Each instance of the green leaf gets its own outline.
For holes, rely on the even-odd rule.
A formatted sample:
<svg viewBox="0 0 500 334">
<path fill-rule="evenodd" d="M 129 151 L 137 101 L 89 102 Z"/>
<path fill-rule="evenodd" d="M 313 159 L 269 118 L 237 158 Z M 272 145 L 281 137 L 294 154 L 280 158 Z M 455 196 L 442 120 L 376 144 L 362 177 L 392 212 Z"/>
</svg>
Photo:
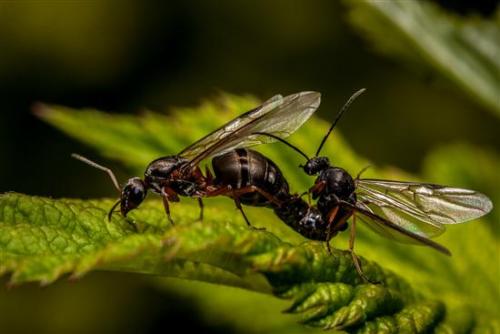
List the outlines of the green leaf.
<svg viewBox="0 0 500 334">
<path fill-rule="evenodd" d="M 498 94 L 500 87 L 500 9 L 492 20 L 487 20 L 477 17 L 461 18 L 448 13 L 439 8 L 437 4 L 427 1 L 407 1 L 403 0 L 387 1 L 366 1 L 346 0 L 351 10 L 349 16 L 351 23 L 373 42 L 373 46 L 380 52 L 408 61 L 412 64 L 431 68 L 453 82 L 468 95 L 498 116 L 500 115 L 500 100 Z"/>
<path fill-rule="evenodd" d="M 402 279 L 372 263 L 363 260 L 364 270 L 370 278 L 384 283 L 379 285 L 363 284 L 355 270 L 349 252 L 336 250 L 330 255 L 321 243 L 310 242 L 295 246 L 282 241 L 269 232 L 248 229 L 242 221 L 234 222 L 232 215 L 228 215 L 216 208 L 208 209 L 206 222 L 196 222 L 192 214 L 195 205 L 185 204 L 177 206 L 178 225 L 170 227 L 164 218 L 161 205 L 157 200 L 148 203 L 133 213 L 133 223 L 137 225 L 138 233 L 125 219 L 118 217 L 108 224 L 106 216 L 111 201 L 54 200 L 11 193 L 0 196 L 1 272 L 12 272 L 11 283 L 16 284 L 29 281 L 40 281 L 46 285 L 65 273 L 74 279 L 93 269 L 126 271 L 187 278 L 226 284 L 268 293 L 273 292 L 284 298 L 294 298 L 294 304 L 288 311 L 302 313 L 304 322 L 312 325 L 337 329 L 361 325 L 368 319 L 374 319 L 381 316 L 398 318 L 422 302 L 423 297 L 416 294 Z M 440 319 L 443 312 L 432 312 L 431 319 Z M 416 321 L 425 328 L 432 328 L 433 323 Z M 262 275 L 266 280 L 255 278 L 257 274 Z"/>
<path fill-rule="evenodd" d="M 105 219 L 113 200 L 53 200 L 8 193 L 0 198 L 0 253 L 2 257 L 2 272 L 13 272 L 12 283 L 36 280 L 48 283 L 65 273 L 76 278 L 93 269 L 118 270 L 157 274 L 223 284 L 276 295 L 294 300 L 287 312 L 299 314 L 306 325 L 372 333 L 386 329 L 391 333 L 403 328 L 410 332 L 422 332 L 434 329 L 446 332 L 464 332 L 498 327 L 500 291 L 497 282 L 500 268 L 491 265 L 489 254 L 497 254 L 498 238 L 487 224 L 475 222 L 453 226 L 438 241 L 450 248 L 455 257 L 450 258 L 437 254 L 431 249 L 398 244 L 380 237 L 360 226 L 356 240 L 356 252 L 377 262 L 363 260 L 363 267 L 368 276 L 385 283 L 379 286 L 363 285 L 354 269 L 349 254 L 338 250 L 329 255 L 322 244 L 308 242 L 276 218 L 269 209 L 261 208 L 247 208 L 248 215 L 255 225 L 267 227 L 265 232 L 249 230 L 229 200 L 224 198 L 206 200 L 206 221 L 196 222 L 198 209 L 194 200 L 186 198 L 171 207 L 177 226 L 170 228 L 159 200 L 150 199 L 132 213 L 130 222 L 115 215 L 111 224 Z M 152 159 L 177 152 L 186 145 L 256 104 L 255 99 L 224 95 L 216 102 L 205 102 L 197 109 L 178 109 L 170 116 L 148 112 L 138 116 L 111 115 L 89 110 L 77 111 L 62 107 L 38 106 L 38 115 L 68 134 L 90 145 L 106 156 L 119 160 L 139 174 Z M 300 156 L 279 144 L 257 147 L 279 165 L 294 191 L 300 192 L 310 187 L 314 179 L 305 175 L 297 167 L 302 162 Z M 342 166 L 354 175 L 369 163 L 354 153 L 337 132 L 323 152 L 337 165 Z M 329 125 L 313 118 L 291 138 L 292 142 L 311 154 Z M 393 169 L 374 169 L 367 170 L 366 176 L 407 180 L 415 177 Z M 347 236 L 341 235 L 331 242 L 336 246 L 347 245 Z M 448 168 L 462 168 L 452 160 L 446 160 Z M 493 171 L 499 170 L 493 158 L 491 165 Z M 493 199 L 500 190 L 492 188 Z M 432 181 L 444 182 L 438 177 Z"/>
</svg>

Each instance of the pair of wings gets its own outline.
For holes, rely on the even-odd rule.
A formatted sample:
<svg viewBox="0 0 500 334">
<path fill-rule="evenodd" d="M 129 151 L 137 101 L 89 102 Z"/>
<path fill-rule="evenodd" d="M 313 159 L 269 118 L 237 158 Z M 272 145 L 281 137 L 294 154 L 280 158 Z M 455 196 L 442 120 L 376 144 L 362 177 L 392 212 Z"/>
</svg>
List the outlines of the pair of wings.
<svg viewBox="0 0 500 334">
<path fill-rule="evenodd" d="M 222 154 L 237 148 L 248 147 L 275 141 L 275 139 L 268 136 L 260 135 L 255 133 L 262 132 L 269 133 L 279 138 L 286 138 L 298 129 L 316 110 L 320 104 L 321 94 L 317 92 L 307 91 L 285 96 L 277 95 L 271 98 L 256 108 L 245 113 L 230 121 L 211 133 L 181 151 L 178 155 L 190 162 L 185 168 L 192 168 L 207 158 Z"/>
<path fill-rule="evenodd" d="M 424 244 L 449 255 L 448 249 L 428 239 L 443 233 L 446 225 L 460 223 L 477 218 L 489 212 L 492 208 L 492 203 L 485 195 L 469 190 L 430 184 L 369 179 L 358 179 L 355 184 L 358 201 L 355 205 L 344 203 L 359 214 L 361 219 L 376 232 L 384 236 L 398 241 Z M 276 141 L 274 137 L 285 138 L 297 130 L 315 111 L 319 107 L 321 95 L 317 92 L 301 92 L 284 97 L 276 95 L 256 108 L 243 114 L 184 149 L 178 155 L 190 161 L 185 168 L 192 168 L 207 158 L 222 154 L 231 150 Z M 260 135 L 256 133 L 264 133 L 273 135 Z"/>
</svg>

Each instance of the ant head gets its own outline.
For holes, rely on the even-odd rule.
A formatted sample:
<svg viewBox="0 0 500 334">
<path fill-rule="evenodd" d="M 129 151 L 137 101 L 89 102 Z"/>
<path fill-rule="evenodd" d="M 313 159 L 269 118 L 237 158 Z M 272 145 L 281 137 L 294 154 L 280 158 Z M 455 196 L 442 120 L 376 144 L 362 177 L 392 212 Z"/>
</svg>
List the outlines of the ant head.
<svg viewBox="0 0 500 334">
<path fill-rule="evenodd" d="M 121 193 L 120 200 L 113 205 L 108 214 L 108 220 L 111 220 L 111 217 L 116 207 L 120 204 L 120 210 L 124 218 L 127 214 L 127 213 L 141 204 L 145 197 L 148 187 L 144 181 L 137 177 L 129 179 L 122 190 L 112 170 L 82 156 L 78 154 L 71 154 L 72 157 L 100 170 L 105 171 L 110 177 L 116 189 Z"/>
<path fill-rule="evenodd" d="M 330 167 L 330 163 L 328 158 L 326 157 L 314 157 L 310 159 L 309 159 L 306 164 L 302 167 L 307 175 L 315 175 L 326 169 Z"/>
<path fill-rule="evenodd" d="M 120 206 L 120 210 L 123 216 L 125 217 L 129 211 L 133 210 L 140 205 L 146 196 L 147 188 L 145 183 L 139 177 L 135 177 L 128 180 L 126 184 L 123 188 L 121 193 Z"/>
</svg>

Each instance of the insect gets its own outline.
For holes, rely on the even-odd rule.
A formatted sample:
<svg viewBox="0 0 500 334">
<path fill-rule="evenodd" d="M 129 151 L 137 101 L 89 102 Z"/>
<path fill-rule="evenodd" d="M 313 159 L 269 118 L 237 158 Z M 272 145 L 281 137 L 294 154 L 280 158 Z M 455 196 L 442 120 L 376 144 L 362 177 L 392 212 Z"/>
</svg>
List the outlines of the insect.
<svg viewBox="0 0 500 334">
<path fill-rule="evenodd" d="M 259 206 L 272 205 L 278 205 L 288 192 L 288 184 L 275 164 L 259 153 L 244 148 L 259 144 L 275 141 L 275 139 L 268 136 L 262 136 L 254 133 L 261 131 L 272 134 L 278 138 L 285 138 L 298 129 L 320 105 L 320 94 L 316 92 L 302 92 L 284 97 L 277 95 L 255 108 L 230 121 L 186 148 L 177 154 L 159 158 L 151 162 L 144 173 L 144 179 L 137 177 L 129 179 L 122 190 L 111 170 L 76 154 L 73 157 L 107 172 L 120 193 L 120 199 L 114 204 L 109 213 L 109 219 L 118 205 L 123 216 L 140 205 L 145 198 L 148 190 L 161 195 L 168 220 L 173 223 L 170 212 L 169 202 L 179 202 L 179 196 L 194 197 L 198 199 L 200 210 L 200 219 L 204 218 L 202 197 L 225 195 L 233 198 L 236 205 L 249 225 L 249 221 L 243 211 L 240 203 Z M 200 161 L 213 157 L 214 178 L 209 169 L 203 174 L 199 166 Z"/>
<path fill-rule="evenodd" d="M 267 135 L 286 144 L 306 158 L 306 164 L 301 166 L 306 174 L 317 176 L 314 184 L 309 190 L 324 221 L 328 225 L 324 237 L 329 250 L 329 240 L 348 226 L 347 220 L 351 218 L 349 249 L 357 271 L 364 280 L 368 281 L 362 270 L 359 259 L 354 252 L 354 244 L 356 232 L 356 216 L 377 233 L 397 241 L 414 243 L 428 246 L 446 255 L 452 255 L 448 249 L 429 239 L 444 233 L 445 225 L 461 223 L 481 217 L 491 211 L 492 203 L 488 197 L 476 191 L 426 183 L 382 180 L 378 179 L 360 179 L 362 171 L 354 178 L 343 168 L 332 165 L 327 157 L 320 155 L 321 149 L 343 114 L 354 100 L 366 90 L 362 89 L 352 95 L 339 112 L 320 144 L 314 157 L 310 158 L 295 146 L 271 134 Z"/>
</svg>

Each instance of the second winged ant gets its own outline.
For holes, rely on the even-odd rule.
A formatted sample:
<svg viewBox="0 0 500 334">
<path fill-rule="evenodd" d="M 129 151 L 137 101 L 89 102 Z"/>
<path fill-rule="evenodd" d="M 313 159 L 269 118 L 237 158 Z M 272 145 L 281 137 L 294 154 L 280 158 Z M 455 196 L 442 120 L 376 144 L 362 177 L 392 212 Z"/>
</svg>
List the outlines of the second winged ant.
<svg viewBox="0 0 500 334">
<path fill-rule="evenodd" d="M 368 281 L 361 268 L 360 262 L 354 251 L 354 243 L 356 232 L 356 217 L 358 217 L 377 233 L 397 241 L 413 243 L 428 246 L 446 255 L 452 255 L 448 249 L 430 239 L 445 232 L 445 225 L 463 223 L 480 217 L 491 211 L 492 203 L 488 197 L 478 192 L 471 190 L 426 183 L 382 180 L 378 179 L 364 179 L 360 177 L 363 170 L 354 178 L 343 168 L 332 165 L 327 157 L 319 155 L 324 144 L 343 114 L 354 100 L 366 90 L 362 89 L 352 95 L 341 109 L 320 144 L 314 157 L 310 158 L 298 148 L 273 134 L 262 132 L 257 133 L 280 141 L 292 148 L 306 158 L 306 164 L 301 167 L 307 175 L 318 176 L 308 193 L 316 200 L 317 210 L 321 213 L 323 228 L 318 232 L 319 238 L 315 239 L 326 241 L 329 250 L 329 240 L 349 226 L 347 220 L 351 218 L 349 249 L 358 272 L 363 279 Z M 309 238 L 311 231 L 306 231 L 310 234 L 301 233 Z"/>
<path fill-rule="evenodd" d="M 169 202 L 179 202 L 179 196 L 197 197 L 200 207 L 200 219 L 204 218 L 202 197 L 209 197 L 223 195 L 233 198 L 248 225 L 250 224 L 241 206 L 243 204 L 258 206 L 279 207 L 285 202 L 296 198 L 289 191 L 288 184 L 275 164 L 261 154 L 246 147 L 274 141 L 274 138 L 257 134 L 255 132 L 265 132 L 281 139 L 287 137 L 299 128 L 314 112 L 320 104 L 320 94 L 316 92 L 302 92 L 284 97 L 277 95 L 255 108 L 230 121 L 183 150 L 178 154 L 159 158 L 150 163 L 145 172 L 144 179 L 138 177 L 130 178 L 122 189 L 111 170 L 76 154 L 73 157 L 108 173 L 120 194 L 120 200 L 115 203 L 108 214 L 109 219 L 118 205 L 123 216 L 140 205 L 150 190 L 161 195 L 168 219 L 172 224 Z M 199 162 L 213 156 L 212 163 L 215 179 L 208 168 L 204 175 L 200 169 Z"/>
</svg>

